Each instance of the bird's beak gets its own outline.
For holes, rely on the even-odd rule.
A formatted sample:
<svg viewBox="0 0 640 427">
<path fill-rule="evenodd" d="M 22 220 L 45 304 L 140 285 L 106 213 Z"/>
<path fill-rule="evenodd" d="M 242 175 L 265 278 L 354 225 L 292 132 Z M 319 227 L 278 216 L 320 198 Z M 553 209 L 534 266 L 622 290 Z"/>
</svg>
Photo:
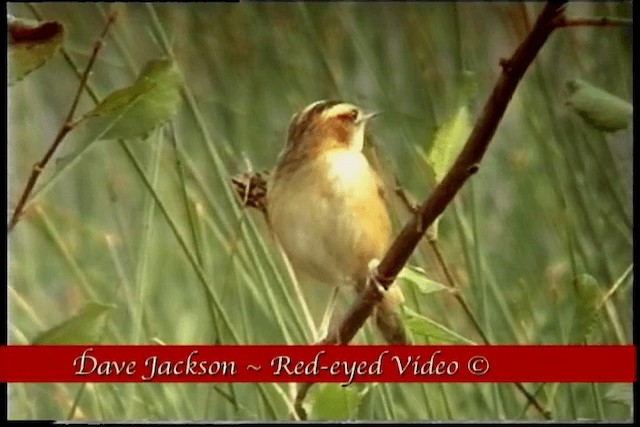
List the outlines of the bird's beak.
<svg viewBox="0 0 640 427">
<path fill-rule="evenodd" d="M 376 116 L 380 114 L 379 112 L 373 112 L 362 115 L 357 121 L 356 124 L 358 124 L 363 123 Z"/>
</svg>

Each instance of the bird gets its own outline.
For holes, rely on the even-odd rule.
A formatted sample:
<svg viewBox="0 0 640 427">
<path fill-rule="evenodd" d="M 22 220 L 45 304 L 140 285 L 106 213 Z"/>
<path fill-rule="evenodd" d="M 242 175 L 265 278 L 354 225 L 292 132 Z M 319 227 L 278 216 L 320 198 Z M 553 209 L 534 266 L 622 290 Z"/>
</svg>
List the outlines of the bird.
<svg viewBox="0 0 640 427">
<path fill-rule="evenodd" d="M 385 202 L 382 181 L 363 153 L 365 124 L 377 113 L 366 113 L 355 105 L 340 100 L 322 100 L 312 103 L 292 116 L 290 121 L 286 143 L 267 182 L 266 203 L 270 229 L 287 256 L 298 280 L 312 280 L 334 286 L 339 285 L 352 287 L 357 293 L 364 292 L 372 261 L 381 259 L 391 244 L 391 222 Z M 384 292 L 383 300 L 375 307 L 373 316 L 378 329 L 388 344 L 407 344 L 407 338 L 399 310 L 403 300 L 402 292 L 397 285 Z"/>
</svg>

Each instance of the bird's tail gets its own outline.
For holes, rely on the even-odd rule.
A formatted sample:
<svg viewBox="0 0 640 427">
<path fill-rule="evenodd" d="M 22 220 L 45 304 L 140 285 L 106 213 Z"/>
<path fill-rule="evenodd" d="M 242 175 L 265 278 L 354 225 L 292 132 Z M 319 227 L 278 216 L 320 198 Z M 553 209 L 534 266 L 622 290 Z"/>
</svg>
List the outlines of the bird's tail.
<svg viewBox="0 0 640 427">
<path fill-rule="evenodd" d="M 404 301 L 403 293 L 397 284 L 390 288 L 385 294 L 383 299 L 375 309 L 374 315 L 377 328 L 381 333 L 388 344 L 409 344 L 400 311 L 402 302 Z"/>
</svg>

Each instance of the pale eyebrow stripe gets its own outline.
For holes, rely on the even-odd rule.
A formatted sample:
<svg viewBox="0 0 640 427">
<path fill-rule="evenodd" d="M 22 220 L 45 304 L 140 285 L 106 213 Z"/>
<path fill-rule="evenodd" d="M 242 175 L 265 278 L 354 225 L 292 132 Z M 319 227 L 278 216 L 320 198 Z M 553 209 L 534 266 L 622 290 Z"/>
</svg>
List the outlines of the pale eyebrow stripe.
<svg viewBox="0 0 640 427">
<path fill-rule="evenodd" d="M 322 116 L 325 118 L 338 115 L 339 114 L 348 112 L 354 109 L 358 109 L 354 105 L 342 102 L 329 106 L 322 111 Z"/>
</svg>

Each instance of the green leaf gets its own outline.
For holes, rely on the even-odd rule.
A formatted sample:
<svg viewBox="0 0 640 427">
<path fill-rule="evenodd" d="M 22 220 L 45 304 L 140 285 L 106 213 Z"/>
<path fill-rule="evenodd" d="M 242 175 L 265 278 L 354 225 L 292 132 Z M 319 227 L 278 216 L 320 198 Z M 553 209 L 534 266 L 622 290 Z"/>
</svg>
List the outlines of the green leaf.
<svg viewBox="0 0 640 427">
<path fill-rule="evenodd" d="M 578 79 L 567 81 L 567 85 L 570 95 L 567 101 L 567 105 L 571 106 L 588 124 L 597 129 L 606 132 L 612 132 L 627 128 L 632 117 L 633 113 L 633 106 L 628 102 L 586 82 Z"/>
<path fill-rule="evenodd" d="M 38 189 L 33 194 L 34 199 L 50 189 L 72 166 L 76 164 L 95 142 L 102 139 L 123 138 L 145 135 L 171 117 L 176 111 L 180 101 L 179 90 L 182 83 L 182 78 L 174 63 L 168 60 L 162 59 L 148 62 L 133 86 L 116 91 L 110 95 L 92 110 L 83 116 L 78 127 L 79 137 L 78 146 L 71 153 L 56 159 L 56 173 Z"/>
<path fill-rule="evenodd" d="M 64 26 L 58 21 L 44 22 L 18 18 L 8 15 L 7 19 L 8 29 L 8 84 L 12 85 L 43 65 L 57 50 L 61 46 L 64 36 Z"/>
<path fill-rule="evenodd" d="M 92 110 L 85 114 L 82 119 L 91 138 L 96 140 L 115 139 L 129 139 L 147 135 L 155 128 L 161 125 L 171 118 L 177 111 L 180 101 L 180 89 L 183 82 L 182 77 L 175 63 L 168 59 L 155 59 L 147 63 L 133 85 L 113 92 Z"/>
<path fill-rule="evenodd" d="M 56 326 L 38 335 L 32 342 L 33 345 L 42 345 L 63 344 L 67 345 L 82 344 L 90 344 L 99 342 L 101 333 L 103 329 L 107 312 L 114 306 L 93 302 L 89 302 L 81 309 L 79 313 Z"/>
<path fill-rule="evenodd" d="M 422 268 L 413 266 L 405 266 L 398 275 L 398 279 L 400 279 L 404 282 L 411 285 L 416 286 L 417 290 L 423 294 L 428 294 L 448 289 L 447 287 L 428 278 L 426 273 Z"/>
<path fill-rule="evenodd" d="M 576 306 L 570 336 L 570 343 L 581 344 L 589 337 L 599 316 L 599 312 L 601 292 L 596 280 L 590 275 L 585 274 L 578 276 L 576 282 Z"/>
<path fill-rule="evenodd" d="M 433 170 L 437 183 L 443 178 L 457 157 L 470 134 L 472 129 L 469 112 L 467 106 L 463 106 L 436 131 L 435 137 L 427 156 L 427 162 Z"/>
<path fill-rule="evenodd" d="M 619 383 L 617 384 L 613 384 L 606 393 L 604 399 L 609 402 L 614 403 L 621 404 L 626 406 L 631 407 L 633 400 L 633 389 L 632 384 L 626 383 Z"/>
<path fill-rule="evenodd" d="M 429 339 L 429 344 L 475 344 L 474 342 L 431 320 L 426 317 L 419 314 L 404 306 L 403 310 L 405 315 L 405 327 L 414 334 L 423 336 Z"/>
<path fill-rule="evenodd" d="M 135 84 L 129 87 L 115 91 L 108 96 L 92 110 L 84 115 L 85 118 L 99 117 L 103 117 L 111 114 L 120 115 L 143 95 L 147 91 L 153 88 L 153 85 L 144 83 L 142 84 Z"/>
<path fill-rule="evenodd" d="M 435 133 L 434 139 L 429 151 L 426 155 L 418 149 L 421 156 L 426 162 L 433 177 L 436 183 L 441 181 L 455 161 L 471 132 L 472 128 L 469 111 L 465 104 L 458 108 L 456 113 L 442 124 Z M 427 232 L 430 239 L 437 240 L 440 220 L 440 215 L 434 221 Z"/>
<path fill-rule="evenodd" d="M 317 420 L 334 420 L 355 419 L 358 413 L 359 407 L 366 392 L 358 392 L 356 388 L 352 385 L 344 387 L 336 383 L 327 383 L 325 384 L 320 384 L 310 400 L 311 410 L 309 415 L 310 419 Z"/>
</svg>

